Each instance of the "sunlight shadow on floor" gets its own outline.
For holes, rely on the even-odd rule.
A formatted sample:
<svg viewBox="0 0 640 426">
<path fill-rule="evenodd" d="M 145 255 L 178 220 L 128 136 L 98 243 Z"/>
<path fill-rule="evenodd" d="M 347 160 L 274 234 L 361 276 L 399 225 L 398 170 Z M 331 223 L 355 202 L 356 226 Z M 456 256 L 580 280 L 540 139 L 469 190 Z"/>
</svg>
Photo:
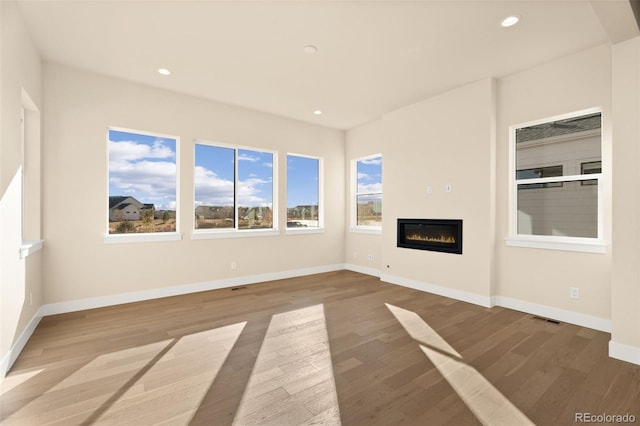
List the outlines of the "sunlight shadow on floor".
<svg viewBox="0 0 640 426">
<path fill-rule="evenodd" d="M 513 426 L 511 425 L 533 425 L 533 423 L 481 374 L 471 366 L 467 364 L 457 351 L 446 342 L 443 338 L 415 313 L 386 303 L 388 308 L 409 334 L 409 335 L 423 345 L 418 345 L 438 370 L 482 424 Z"/>
<path fill-rule="evenodd" d="M 258 425 L 309 424 L 340 425 L 340 416 L 323 305 L 317 305 L 276 315 L 272 317 L 233 425 Z"/>
<path fill-rule="evenodd" d="M 61 420 L 69 424 L 158 424 L 163 421 L 174 420 L 185 425 L 197 409 L 210 386 L 244 328 L 246 321 L 227 326 L 131 348 L 98 355 L 90 362 L 29 403 L 29 412 L 37 412 L 38 425 Z M 20 411 L 10 417 L 19 423 Z M 172 402 L 165 405 L 164 400 Z"/>
<path fill-rule="evenodd" d="M 22 373 L 10 375 L 5 377 L 2 381 L 0 389 L 0 395 L 4 395 L 6 393 L 28 381 L 28 380 L 45 370 L 43 369 L 36 369 L 38 370 L 28 371 Z"/>
</svg>

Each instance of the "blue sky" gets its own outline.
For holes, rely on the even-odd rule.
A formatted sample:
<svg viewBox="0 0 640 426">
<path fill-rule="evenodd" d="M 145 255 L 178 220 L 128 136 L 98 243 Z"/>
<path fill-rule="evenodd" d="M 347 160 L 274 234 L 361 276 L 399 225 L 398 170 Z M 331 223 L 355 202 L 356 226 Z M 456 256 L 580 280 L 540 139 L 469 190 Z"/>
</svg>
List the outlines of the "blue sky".
<svg viewBox="0 0 640 426">
<path fill-rule="evenodd" d="M 157 209 L 165 209 L 176 210 L 176 155 L 177 141 L 172 139 L 113 130 L 109 129 L 109 196 L 132 196 L 142 203 L 153 203 Z"/>
<path fill-rule="evenodd" d="M 215 147 L 201 144 L 195 144 L 195 169 L 194 173 L 195 185 L 195 205 L 233 206 L 234 202 L 234 185 L 235 151 L 230 148 Z"/>
<path fill-rule="evenodd" d="M 371 193 L 382 192 L 382 156 L 365 159 L 357 161 L 357 193 Z"/>
<path fill-rule="evenodd" d="M 287 155 L 287 207 L 290 208 L 300 205 L 318 205 L 318 185 L 319 163 L 318 159 L 289 155 Z"/>
</svg>

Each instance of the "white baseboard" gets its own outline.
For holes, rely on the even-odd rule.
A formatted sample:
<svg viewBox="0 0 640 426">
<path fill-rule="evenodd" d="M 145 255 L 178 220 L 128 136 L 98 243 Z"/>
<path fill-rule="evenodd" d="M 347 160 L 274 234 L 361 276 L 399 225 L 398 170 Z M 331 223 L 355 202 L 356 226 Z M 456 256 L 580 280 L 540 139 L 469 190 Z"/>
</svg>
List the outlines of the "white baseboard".
<svg viewBox="0 0 640 426">
<path fill-rule="evenodd" d="M 585 327 L 605 332 L 611 332 L 611 321 L 607 319 L 556 308 L 501 296 L 496 296 L 490 297 L 468 292 L 409 279 L 385 274 L 381 274 L 379 278 L 383 281 L 439 295 L 485 307 L 499 306 L 519 311 Z"/>
<path fill-rule="evenodd" d="M 483 296 L 478 294 L 436 285 L 432 284 L 386 274 L 381 274 L 380 277 L 381 281 L 399 285 L 430 293 L 486 307 L 491 307 L 491 297 L 487 296 Z"/>
<path fill-rule="evenodd" d="M 611 340 L 609 343 L 609 356 L 616 359 L 635 364 L 640 365 L 640 348 L 626 345 Z"/>
<path fill-rule="evenodd" d="M 352 264 L 348 264 L 348 263 L 344 265 L 344 269 L 376 277 L 380 277 L 380 270 L 373 268 L 365 267 L 358 265 Z"/>
<path fill-rule="evenodd" d="M 24 348 L 37 326 L 43 316 L 42 306 L 35 314 L 14 344 L 3 358 L 0 364 L 0 378 L 4 378 Z"/>
<path fill-rule="evenodd" d="M 502 296 L 494 296 L 492 299 L 492 306 L 499 306 L 543 317 L 552 319 L 585 327 L 605 332 L 611 332 L 611 321 L 607 319 L 584 314 L 529 302 Z"/>
<path fill-rule="evenodd" d="M 189 284 L 127 293 L 62 302 L 44 305 L 41 309 L 44 316 L 78 311 L 154 299 L 225 288 L 296 277 L 340 270 L 344 270 L 344 264 L 335 264 L 287 271 L 255 275 Z"/>
</svg>

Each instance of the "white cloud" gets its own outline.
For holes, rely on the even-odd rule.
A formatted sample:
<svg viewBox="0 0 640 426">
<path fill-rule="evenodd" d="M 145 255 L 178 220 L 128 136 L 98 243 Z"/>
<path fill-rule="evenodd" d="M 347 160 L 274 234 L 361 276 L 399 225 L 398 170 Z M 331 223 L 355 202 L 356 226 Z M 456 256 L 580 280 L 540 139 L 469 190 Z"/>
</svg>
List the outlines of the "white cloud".
<svg viewBox="0 0 640 426">
<path fill-rule="evenodd" d="M 256 156 L 252 156 L 245 154 L 239 154 L 238 157 L 238 161 L 246 161 L 255 162 L 259 161 L 260 158 Z"/>
<path fill-rule="evenodd" d="M 132 141 L 123 141 L 117 142 L 113 141 L 109 141 L 109 155 L 110 161 L 136 161 L 146 159 L 157 159 L 174 158 L 175 154 L 171 147 L 167 146 L 163 141 L 158 140 L 151 146 L 146 144 L 142 144 Z"/>
<path fill-rule="evenodd" d="M 382 157 L 373 157 L 375 158 L 371 158 L 360 160 L 359 161 L 360 163 L 368 165 L 381 165 L 382 163 Z"/>
<path fill-rule="evenodd" d="M 365 184 L 358 184 L 357 192 L 361 193 L 381 193 L 382 191 L 382 184 L 378 182 L 379 183 Z"/>
<path fill-rule="evenodd" d="M 175 202 L 176 192 L 176 164 L 167 162 L 155 162 L 143 161 L 136 163 L 132 163 L 124 161 L 110 162 L 110 183 L 111 191 L 110 195 L 130 194 L 143 203 L 154 203 L 158 209 L 165 209 L 171 201 Z"/>
<path fill-rule="evenodd" d="M 233 205 L 234 197 L 234 185 L 233 181 L 223 179 L 212 171 L 201 166 L 196 166 L 194 172 L 194 176 L 196 200 L 196 205 L 214 205 L 218 206 Z"/>
<path fill-rule="evenodd" d="M 212 171 L 201 166 L 196 166 L 195 171 L 195 196 L 196 194 L 195 206 L 202 205 L 225 206 L 233 205 L 234 201 L 234 182 L 230 180 L 225 180 Z M 261 186 L 271 184 L 270 180 L 261 179 L 255 175 L 243 180 L 238 182 L 238 206 L 272 206 L 272 200 L 264 197 L 261 192 Z"/>
<path fill-rule="evenodd" d="M 238 182 L 238 202 L 239 206 L 271 206 L 272 200 L 263 197 L 259 188 L 258 187 L 266 184 L 270 184 L 272 182 L 255 177 Z"/>
<path fill-rule="evenodd" d="M 110 186 L 109 195 L 120 195 L 125 194 L 133 196 L 142 203 L 153 203 L 157 209 L 175 209 L 176 201 L 176 174 L 175 151 L 162 140 L 157 140 L 151 145 L 138 143 L 134 141 L 109 142 L 109 182 Z"/>
</svg>

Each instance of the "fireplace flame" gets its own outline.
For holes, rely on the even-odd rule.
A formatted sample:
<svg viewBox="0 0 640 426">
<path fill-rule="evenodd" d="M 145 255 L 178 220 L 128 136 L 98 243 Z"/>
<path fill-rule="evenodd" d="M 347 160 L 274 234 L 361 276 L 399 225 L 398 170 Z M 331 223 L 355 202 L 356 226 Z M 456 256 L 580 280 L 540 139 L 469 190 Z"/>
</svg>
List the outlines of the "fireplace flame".
<svg viewBox="0 0 640 426">
<path fill-rule="evenodd" d="M 425 236 L 418 234 L 407 235 L 406 238 L 408 240 L 426 242 L 433 242 L 440 243 L 455 244 L 456 240 L 454 236 L 446 235 L 442 235 L 435 237 Z"/>
</svg>

